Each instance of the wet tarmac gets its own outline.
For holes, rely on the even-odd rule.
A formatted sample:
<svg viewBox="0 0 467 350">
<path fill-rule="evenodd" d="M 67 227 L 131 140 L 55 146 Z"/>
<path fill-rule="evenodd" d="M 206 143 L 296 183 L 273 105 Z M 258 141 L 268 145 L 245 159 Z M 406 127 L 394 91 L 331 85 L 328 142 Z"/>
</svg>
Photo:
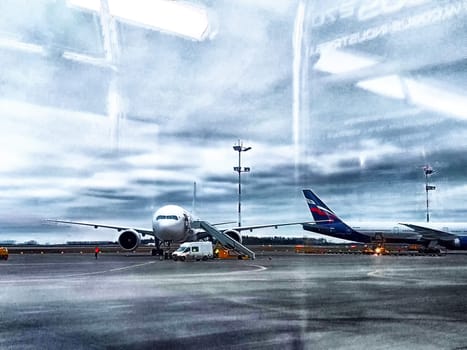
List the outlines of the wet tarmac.
<svg viewBox="0 0 467 350">
<path fill-rule="evenodd" d="M 259 256 L 253 261 L 232 260 L 200 262 L 186 262 L 160 261 L 145 255 L 102 254 L 97 261 L 89 254 L 11 255 L 9 261 L 0 263 L 0 349 L 220 349 L 467 349 L 467 255 L 459 254 L 436 257 L 411 257 L 344 255 L 290 255 Z"/>
</svg>

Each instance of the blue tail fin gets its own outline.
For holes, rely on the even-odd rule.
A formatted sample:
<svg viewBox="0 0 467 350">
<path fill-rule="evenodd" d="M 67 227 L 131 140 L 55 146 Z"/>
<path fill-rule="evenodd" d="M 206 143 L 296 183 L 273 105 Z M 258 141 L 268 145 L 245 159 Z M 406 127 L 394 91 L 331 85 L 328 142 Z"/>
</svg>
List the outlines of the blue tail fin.
<svg viewBox="0 0 467 350">
<path fill-rule="evenodd" d="M 356 231 L 349 226 L 336 216 L 336 214 L 309 189 L 305 189 L 303 192 L 310 210 L 315 222 L 314 224 L 304 224 L 303 228 L 308 231 L 319 233 L 339 238 L 360 242 L 369 242 L 370 240 L 369 236 Z"/>
<path fill-rule="evenodd" d="M 311 190 L 307 189 L 303 189 L 303 193 L 315 222 L 318 223 L 338 223 L 342 222 L 334 213 L 331 209 L 327 207 L 325 203 L 320 200 L 318 196 L 314 194 Z"/>
</svg>

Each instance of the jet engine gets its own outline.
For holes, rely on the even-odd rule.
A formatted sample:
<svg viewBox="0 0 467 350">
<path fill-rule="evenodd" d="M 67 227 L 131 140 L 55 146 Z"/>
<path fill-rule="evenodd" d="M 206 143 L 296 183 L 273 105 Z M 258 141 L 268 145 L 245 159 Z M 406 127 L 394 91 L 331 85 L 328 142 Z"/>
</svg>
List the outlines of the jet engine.
<svg viewBox="0 0 467 350">
<path fill-rule="evenodd" d="M 456 238 L 455 238 L 453 242 L 453 248 L 456 249 L 466 249 L 467 247 L 467 236 L 460 236 Z"/>
<path fill-rule="evenodd" d="M 128 229 L 123 231 L 120 235 L 118 239 L 119 244 L 123 249 L 131 251 L 134 250 L 140 245 L 141 241 L 141 234 L 136 231 L 132 229 Z"/>
<path fill-rule="evenodd" d="M 227 235 L 236 241 L 240 243 L 242 243 L 242 238 L 241 233 L 235 230 L 227 230 L 223 232 L 223 233 Z"/>
</svg>

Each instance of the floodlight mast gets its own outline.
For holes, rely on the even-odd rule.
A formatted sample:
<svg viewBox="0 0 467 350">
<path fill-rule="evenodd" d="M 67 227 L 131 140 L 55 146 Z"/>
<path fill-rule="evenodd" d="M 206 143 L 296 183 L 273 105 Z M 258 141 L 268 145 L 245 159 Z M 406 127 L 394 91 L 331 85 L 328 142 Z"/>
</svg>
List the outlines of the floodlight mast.
<svg viewBox="0 0 467 350">
<path fill-rule="evenodd" d="M 428 184 L 428 176 L 433 174 L 433 170 L 431 166 L 427 165 L 423 168 L 425 175 L 425 180 L 426 200 L 426 221 L 429 222 L 429 198 L 428 194 L 430 190 L 435 190 L 436 188 L 435 186 L 429 185 Z"/>
<path fill-rule="evenodd" d="M 243 141 L 242 143 L 240 139 L 238 141 L 238 145 L 234 145 L 233 147 L 234 151 L 238 151 L 238 166 L 233 168 L 235 170 L 234 171 L 238 172 L 238 227 L 241 227 L 241 173 L 244 172 L 250 172 L 250 167 L 246 167 L 242 168 L 241 165 L 241 153 L 247 151 L 251 149 L 251 147 L 244 147 L 243 145 Z"/>
</svg>

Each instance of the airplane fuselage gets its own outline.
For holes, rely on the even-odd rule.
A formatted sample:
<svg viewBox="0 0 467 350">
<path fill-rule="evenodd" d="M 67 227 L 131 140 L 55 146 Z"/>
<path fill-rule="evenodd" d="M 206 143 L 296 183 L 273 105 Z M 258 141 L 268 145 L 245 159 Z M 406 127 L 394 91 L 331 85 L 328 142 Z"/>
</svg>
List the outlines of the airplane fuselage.
<svg viewBox="0 0 467 350">
<path fill-rule="evenodd" d="M 413 230 L 395 223 L 365 222 L 367 223 L 361 222 L 355 224 L 348 223 L 348 226 L 337 223 L 334 225 L 306 224 L 302 226 L 305 230 L 351 241 L 366 243 L 372 242 L 376 239 L 381 239 L 383 236 L 386 241 L 404 239 L 404 243 L 415 243 L 420 239 L 420 235 L 415 233 Z"/>
<path fill-rule="evenodd" d="M 189 239 L 192 233 L 191 226 L 192 219 L 191 214 L 180 206 L 172 205 L 166 205 L 157 210 L 153 215 L 152 222 L 152 229 L 156 238 L 163 242 L 183 242 Z"/>
<path fill-rule="evenodd" d="M 346 230 L 343 226 L 340 230 L 337 223 L 333 228 L 328 225 L 310 224 L 303 225 L 305 230 L 328 235 L 337 238 L 366 243 L 383 238 L 386 242 L 393 243 L 419 243 L 423 242 L 423 236 L 415 231 L 404 225 L 394 222 L 383 222 L 375 221 L 373 222 L 346 222 L 352 230 Z M 456 223 L 452 222 L 446 223 L 413 223 L 415 224 L 433 229 L 451 233 L 457 235 L 461 239 L 467 236 L 467 227 L 465 223 Z M 457 244 L 454 241 L 454 246 Z"/>
<path fill-rule="evenodd" d="M 428 247 L 432 247 L 437 244 L 452 249 L 456 249 L 467 250 L 467 222 L 460 223 L 446 222 L 433 223 L 425 222 L 421 223 L 387 222 L 368 222 L 346 223 L 339 218 L 320 198 L 309 189 L 303 191 L 308 206 L 315 222 L 312 224 L 307 223 L 302 226 L 305 230 L 351 241 L 367 243 L 381 240 L 390 243 L 419 243 Z"/>
</svg>

